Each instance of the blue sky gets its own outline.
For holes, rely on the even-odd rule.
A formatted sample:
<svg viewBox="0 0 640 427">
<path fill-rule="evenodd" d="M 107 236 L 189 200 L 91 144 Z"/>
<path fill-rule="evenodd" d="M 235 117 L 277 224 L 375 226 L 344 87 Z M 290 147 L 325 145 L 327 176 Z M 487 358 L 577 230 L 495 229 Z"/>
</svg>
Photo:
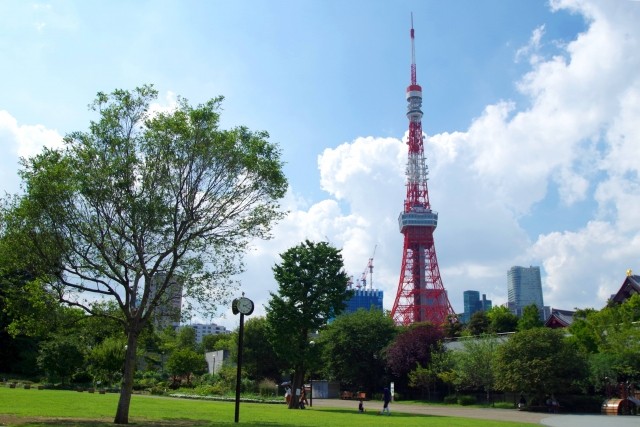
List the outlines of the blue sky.
<svg viewBox="0 0 640 427">
<path fill-rule="evenodd" d="M 181 1 L 95 2 L 73 1 L 2 1 L 0 10 L 0 190 L 18 192 L 17 159 L 58 143 L 64 134 L 86 128 L 93 117 L 86 107 L 98 92 L 153 83 L 161 93 L 159 104 L 169 107 L 178 94 L 196 104 L 224 94 L 223 125 L 266 130 L 282 148 L 291 189 L 283 204 L 292 213 L 275 229 L 275 240 L 256 243 L 247 257 L 242 289 L 261 307 L 276 288 L 271 271 L 279 253 L 305 239 L 328 240 L 342 248 L 347 270 L 359 277 L 377 244 L 373 285 L 385 290 L 385 307 L 390 310 L 397 287 L 403 245 L 396 219 L 403 205 L 406 147 L 402 142 L 408 127 L 404 94 L 410 78 L 410 13 L 415 14 L 417 77 L 424 90 L 423 110 L 431 203 L 441 216 L 435 239 L 441 273 L 454 309 L 462 311 L 462 291 L 475 288 L 499 305 L 506 301 L 506 271 L 513 265 L 541 265 L 545 304 L 558 308 L 601 307 L 622 282 L 627 268 L 640 271 L 639 165 L 640 61 L 639 36 L 640 2 L 575 0 L 533 1 L 248 1 Z M 231 327 L 238 321 L 222 306 L 214 321 Z"/>
</svg>

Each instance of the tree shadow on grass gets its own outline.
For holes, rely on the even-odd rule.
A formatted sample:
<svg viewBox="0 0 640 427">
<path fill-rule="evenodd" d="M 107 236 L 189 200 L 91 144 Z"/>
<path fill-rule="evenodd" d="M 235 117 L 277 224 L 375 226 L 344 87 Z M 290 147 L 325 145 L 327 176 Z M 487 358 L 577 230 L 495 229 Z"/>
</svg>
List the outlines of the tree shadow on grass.
<svg viewBox="0 0 640 427">
<path fill-rule="evenodd" d="M 0 426 L 31 427 L 115 427 L 112 419 L 97 420 L 66 418 L 45 418 L 23 417 L 0 415 Z M 165 420 L 130 420 L 128 426 L 139 427 L 208 427 L 237 425 L 233 420 L 225 421 L 215 421 L 187 419 L 169 419 Z M 259 422 L 242 422 L 246 425 L 276 427 L 290 427 L 292 424 L 285 424 L 257 421 Z"/>
</svg>

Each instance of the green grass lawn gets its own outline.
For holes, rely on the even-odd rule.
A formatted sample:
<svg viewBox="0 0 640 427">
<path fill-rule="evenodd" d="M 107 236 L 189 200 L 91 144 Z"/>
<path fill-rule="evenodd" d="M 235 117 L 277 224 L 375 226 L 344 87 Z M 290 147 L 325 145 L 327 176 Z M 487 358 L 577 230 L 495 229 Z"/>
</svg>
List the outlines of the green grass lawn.
<svg viewBox="0 0 640 427">
<path fill-rule="evenodd" d="M 9 389 L 0 386 L 0 426 L 74 426 L 95 427 L 112 426 L 118 399 L 118 394 L 94 394 L 69 391 Z M 405 414 L 395 411 L 390 417 L 377 415 L 377 411 L 371 411 L 360 414 L 354 410 L 339 408 L 311 408 L 303 410 L 289 410 L 284 405 L 240 403 L 240 425 L 255 426 L 313 426 L 318 427 L 341 426 L 358 427 L 381 426 L 396 426 L 409 427 L 413 426 L 448 427 L 531 426 L 532 424 L 445 417 Z M 132 400 L 129 419 L 130 424 L 138 426 L 215 426 L 234 425 L 235 407 L 233 403 L 134 395 Z"/>
</svg>

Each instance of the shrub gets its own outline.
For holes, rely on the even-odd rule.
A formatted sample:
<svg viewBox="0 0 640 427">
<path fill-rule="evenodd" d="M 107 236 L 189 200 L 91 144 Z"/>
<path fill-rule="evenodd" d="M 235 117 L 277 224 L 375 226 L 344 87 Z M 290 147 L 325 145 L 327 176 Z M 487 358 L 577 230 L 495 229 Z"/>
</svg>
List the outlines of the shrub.
<svg viewBox="0 0 640 427">
<path fill-rule="evenodd" d="M 220 383 L 216 383 L 214 384 L 207 384 L 198 386 L 194 390 L 195 394 L 202 396 L 209 396 L 213 395 L 218 396 L 225 395 L 231 391 L 225 388 L 224 384 Z"/>
<path fill-rule="evenodd" d="M 444 397 L 443 402 L 446 404 L 456 404 L 458 401 L 458 396 L 456 395 L 448 395 Z"/>
<path fill-rule="evenodd" d="M 274 380 L 268 379 L 262 379 L 258 384 L 258 391 L 259 395 L 266 397 L 272 396 L 276 394 L 277 386 L 277 385 Z"/>
<path fill-rule="evenodd" d="M 495 402 L 493 406 L 496 408 L 503 409 L 512 409 L 514 408 L 514 404 L 509 402 Z"/>
<path fill-rule="evenodd" d="M 162 387 L 158 386 L 154 386 L 149 389 L 150 394 L 155 395 L 164 395 L 165 393 L 165 389 Z"/>
<path fill-rule="evenodd" d="M 471 405 L 476 403 L 476 399 L 474 396 L 468 395 L 462 395 L 458 397 L 458 404 L 465 406 Z"/>
</svg>

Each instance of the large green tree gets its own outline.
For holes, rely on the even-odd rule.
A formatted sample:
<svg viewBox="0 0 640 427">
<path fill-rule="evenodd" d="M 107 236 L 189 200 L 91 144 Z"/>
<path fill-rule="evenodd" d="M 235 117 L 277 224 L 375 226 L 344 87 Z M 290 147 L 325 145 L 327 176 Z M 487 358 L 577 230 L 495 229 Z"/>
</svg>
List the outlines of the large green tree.
<svg viewBox="0 0 640 427">
<path fill-rule="evenodd" d="M 338 317 L 321 331 L 319 342 L 322 352 L 323 367 L 329 378 L 371 394 L 381 389 L 385 375 L 385 364 L 383 351 L 393 339 L 396 333 L 396 327 L 392 319 L 381 310 L 373 309 L 367 310 L 361 309 L 353 313 L 344 314 Z"/>
<path fill-rule="evenodd" d="M 122 388 L 115 418 L 115 423 L 128 423 L 138 337 L 160 303 L 167 298 L 169 285 L 179 279 L 188 302 L 196 302 L 205 310 L 213 310 L 228 294 L 228 287 L 233 285 L 230 276 L 242 270 L 241 255 L 252 238 L 268 238 L 272 222 L 282 217 L 278 202 L 287 189 L 278 147 L 269 142 L 267 132 L 253 132 L 242 126 L 227 131 L 219 128 L 221 98 L 216 98 L 194 108 L 182 98 L 171 111 L 150 113 L 151 104 L 157 97 L 157 91 L 148 85 L 131 91 L 115 90 L 111 94 L 99 93 L 91 108 L 99 115 L 86 131 L 73 132 L 64 137 L 65 147 L 59 150 L 46 150 L 36 157 L 24 160 L 21 172 L 25 193 L 10 205 L 12 222 L 7 234 L 21 237 L 25 245 L 15 250 L 32 251 L 55 273 L 45 284 L 65 303 L 98 315 L 90 301 L 100 298 L 116 301 L 120 314 L 115 320 L 120 322 L 127 336 L 127 347 Z M 153 278 L 161 278 L 152 293 Z"/>
<path fill-rule="evenodd" d="M 586 361 L 575 345 L 566 339 L 562 331 L 546 328 L 534 328 L 519 332 L 510 337 L 506 342 L 498 347 L 495 365 L 497 374 L 496 381 L 497 388 L 505 391 L 530 393 L 538 399 L 542 399 L 545 394 L 549 394 L 570 391 L 573 386 L 585 378 L 587 371 Z"/>
<path fill-rule="evenodd" d="M 270 340 L 276 352 L 289 369 L 293 369 L 293 390 L 301 389 L 309 361 L 314 355 L 310 344 L 311 334 L 317 332 L 331 318 L 341 313 L 350 294 L 347 285 L 349 278 L 344 269 L 341 251 L 326 242 L 314 242 L 306 241 L 280 254 L 281 262 L 273 267 L 274 277 L 279 286 L 277 294 L 272 292 L 266 309 Z M 290 408 L 298 408 L 297 399 L 291 399 Z"/>
<path fill-rule="evenodd" d="M 634 295 L 622 304 L 611 304 L 599 311 L 591 309 L 577 311 L 574 316 L 574 321 L 570 327 L 571 338 L 584 353 L 588 354 L 591 370 L 591 383 L 598 388 L 603 385 L 605 377 L 614 382 L 633 381 L 640 379 L 640 328 L 637 324 L 640 320 L 640 295 Z"/>
</svg>

